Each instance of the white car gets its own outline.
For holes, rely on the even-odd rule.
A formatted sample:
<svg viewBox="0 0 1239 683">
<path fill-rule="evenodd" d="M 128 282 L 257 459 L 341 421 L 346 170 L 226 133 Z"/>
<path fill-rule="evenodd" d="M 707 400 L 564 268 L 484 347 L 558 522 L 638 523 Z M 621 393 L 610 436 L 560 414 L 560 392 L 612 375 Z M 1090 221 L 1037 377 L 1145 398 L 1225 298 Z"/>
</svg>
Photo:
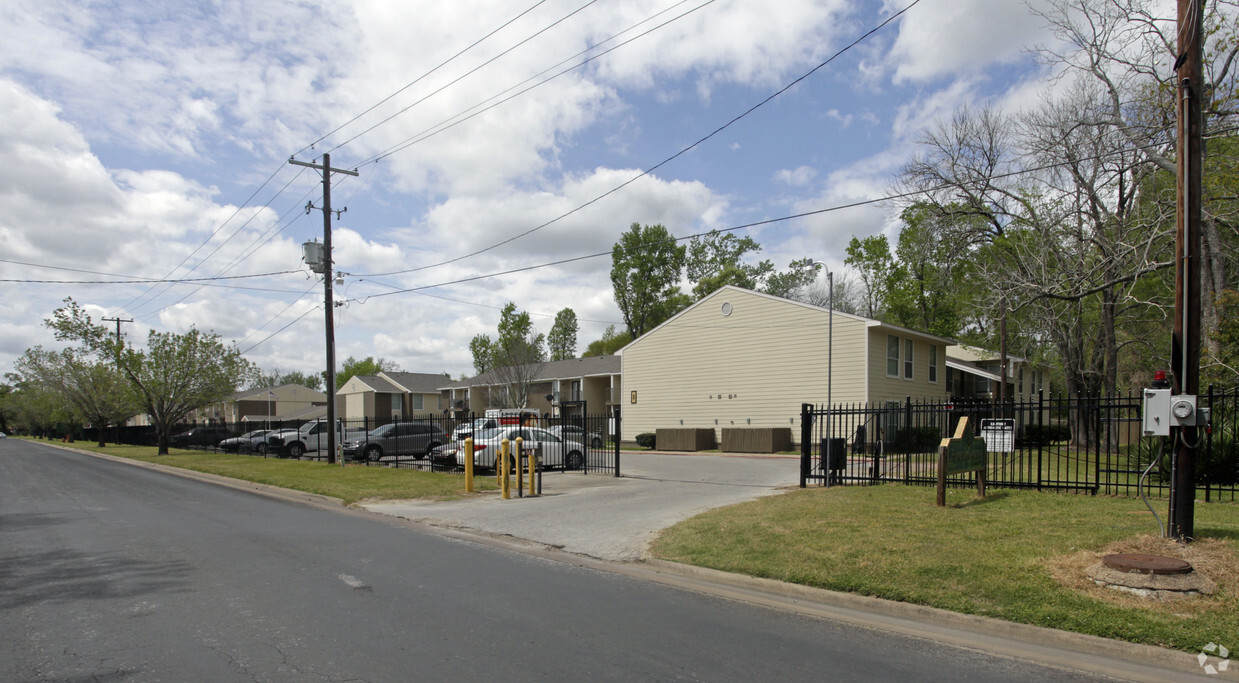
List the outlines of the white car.
<svg viewBox="0 0 1239 683">
<path fill-rule="evenodd" d="M 471 436 L 474 432 L 483 430 L 496 428 L 500 426 L 497 418 L 477 418 L 470 422 L 465 422 L 457 426 L 453 431 L 451 437 L 453 441 L 462 441 Z"/>
<path fill-rule="evenodd" d="M 550 468 L 561 468 L 571 470 L 582 469 L 585 463 L 586 447 L 579 442 L 562 438 L 544 429 L 529 427 L 509 426 L 475 432 L 473 437 L 474 447 L 474 467 L 492 469 L 496 467 L 496 459 L 503 440 L 508 439 L 510 443 L 510 452 L 514 452 L 516 438 L 522 438 L 522 449 L 536 448 L 540 454 L 542 466 Z M 458 444 L 456 455 L 457 466 L 464 466 L 466 454 L 462 444 Z"/>
</svg>

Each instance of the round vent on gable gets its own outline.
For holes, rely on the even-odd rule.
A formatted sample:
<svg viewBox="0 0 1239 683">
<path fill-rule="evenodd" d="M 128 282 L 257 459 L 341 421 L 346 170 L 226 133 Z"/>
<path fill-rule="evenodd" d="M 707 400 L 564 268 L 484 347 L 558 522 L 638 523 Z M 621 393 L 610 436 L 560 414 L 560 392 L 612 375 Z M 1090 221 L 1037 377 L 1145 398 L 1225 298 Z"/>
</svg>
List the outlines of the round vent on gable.
<svg viewBox="0 0 1239 683">
<path fill-rule="evenodd" d="M 721 307 L 721 312 L 724 317 L 729 316 L 732 312 L 732 306 L 730 302 L 724 302 Z"/>
</svg>

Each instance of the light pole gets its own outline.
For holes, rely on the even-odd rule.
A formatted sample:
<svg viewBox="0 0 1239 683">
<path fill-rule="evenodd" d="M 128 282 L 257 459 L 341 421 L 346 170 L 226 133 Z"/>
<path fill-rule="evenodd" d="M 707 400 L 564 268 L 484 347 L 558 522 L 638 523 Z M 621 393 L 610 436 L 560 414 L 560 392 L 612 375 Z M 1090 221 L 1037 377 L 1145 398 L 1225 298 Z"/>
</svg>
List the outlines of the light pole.
<svg viewBox="0 0 1239 683">
<path fill-rule="evenodd" d="M 833 274 L 826 263 L 821 261 L 812 261 L 811 267 L 820 267 L 825 269 L 828 282 L 828 356 L 826 418 L 826 441 L 827 445 L 826 462 L 827 468 L 832 465 L 831 459 L 832 435 L 830 413 L 832 398 L 831 392 L 832 386 L 833 358 Z M 831 475 L 827 471 L 827 481 Z"/>
</svg>

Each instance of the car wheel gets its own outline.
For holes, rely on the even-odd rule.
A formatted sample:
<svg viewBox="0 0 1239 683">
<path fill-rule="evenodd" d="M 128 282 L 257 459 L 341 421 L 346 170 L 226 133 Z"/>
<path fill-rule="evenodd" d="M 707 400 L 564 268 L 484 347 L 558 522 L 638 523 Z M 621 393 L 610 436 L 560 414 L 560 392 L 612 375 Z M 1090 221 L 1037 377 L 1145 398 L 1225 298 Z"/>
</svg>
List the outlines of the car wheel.
<svg viewBox="0 0 1239 683">
<path fill-rule="evenodd" d="M 418 459 L 429 458 L 432 451 L 442 445 L 442 444 L 432 441 L 421 455 L 416 458 Z"/>
<path fill-rule="evenodd" d="M 565 463 L 565 468 L 571 470 L 583 469 L 584 463 L 584 456 L 580 451 L 574 450 L 566 454 Z"/>
<path fill-rule="evenodd" d="M 591 442 L 591 447 L 596 448 L 601 448 L 603 444 L 601 438 L 595 437 Z"/>
<path fill-rule="evenodd" d="M 363 452 L 366 460 L 373 462 L 377 462 L 381 460 L 382 456 L 382 451 L 378 446 L 372 445 L 365 448 Z"/>
<path fill-rule="evenodd" d="M 300 459 L 305 451 L 303 444 L 295 442 L 287 446 L 287 453 L 288 457 L 294 459 Z"/>
<path fill-rule="evenodd" d="M 268 443 L 259 443 L 254 448 L 255 452 L 261 455 L 265 456 L 268 451 Z"/>
</svg>

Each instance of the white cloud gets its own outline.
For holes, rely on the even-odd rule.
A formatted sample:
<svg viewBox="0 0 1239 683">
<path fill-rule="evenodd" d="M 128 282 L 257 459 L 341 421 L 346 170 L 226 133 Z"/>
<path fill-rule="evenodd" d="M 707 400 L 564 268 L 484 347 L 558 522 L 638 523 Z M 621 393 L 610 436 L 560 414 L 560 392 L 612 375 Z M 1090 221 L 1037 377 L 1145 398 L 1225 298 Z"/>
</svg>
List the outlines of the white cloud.
<svg viewBox="0 0 1239 683">
<path fill-rule="evenodd" d="M 895 82 L 921 82 L 964 73 L 978 73 L 991 65 L 1010 63 L 1021 58 L 1021 50 L 1042 36 L 1043 20 L 1030 12 L 1023 2 L 995 2 L 991 0 L 958 0 L 946 3 L 923 3 L 911 9 L 899 23 L 899 33 L 890 51 L 888 67 L 893 70 Z M 894 3 L 887 2 L 888 11 L 894 8 Z"/>
<path fill-rule="evenodd" d="M 801 166 L 795 169 L 783 169 L 777 172 L 774 177 L 774 181 L 795 187 L 800 187 L 807 186 L 813 179 L 816 175 L 816 170 L 808 166 Z"/>
</svg>

